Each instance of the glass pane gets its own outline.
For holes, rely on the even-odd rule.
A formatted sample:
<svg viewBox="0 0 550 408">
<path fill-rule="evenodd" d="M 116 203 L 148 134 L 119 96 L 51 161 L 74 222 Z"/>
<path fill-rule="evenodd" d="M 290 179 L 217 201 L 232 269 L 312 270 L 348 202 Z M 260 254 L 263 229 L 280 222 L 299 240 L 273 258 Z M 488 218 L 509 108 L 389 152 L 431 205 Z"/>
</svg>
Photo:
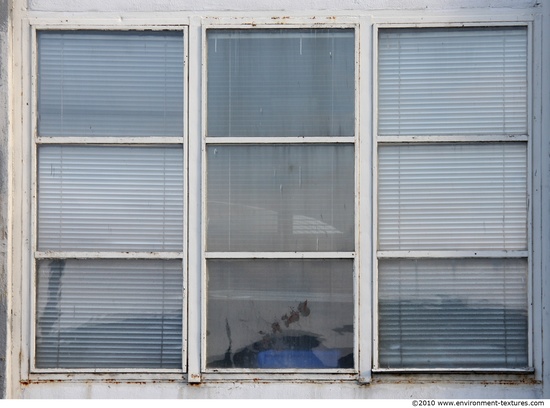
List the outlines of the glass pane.
<svg viewBox="0 0 550 408">
<path fill-rule="evenodd" d="M 528 366 L 527 273 L 527 261 L 523 259 L 446 259 L 442 260 L 385 260 L 379 262 L 379 356 L 381 368 L 523 368 Z"/>
<path fill-rule="evenodd" d="M 253 30 L 208 30 L 208 136 L 232 136 L 236 137 L 267 136 L 354 136 L 355 46 L 354 31 L 350 29 Z"/>
<path fill-rule="evenodd" d="M 265 369 L 288 368 L 353 368 L 353 326 L 354 312 L 353 289 L 353 260 L 208 260 L 207 368 L 254 368 Z"/>
<path fill-rule="evenodd" d="M 208 201 L 207 250 L 212 251 L 354 251 L 354 149 L 352 145 L 307 145 L 233 146 L 209 145 L 207 153 L 208 159 Z"/>
<path fill-rule="evenodd" d="M 527 29 L 523 27 L 516 28 L 492 29 L 477 28 L 469 29 L 382 29 L 379 34 L 378 77 L 379 95 L 378 107 L 379 135 L 527 134 Z"/>
<path fill-rule="evenodd" d="M 181 32 L 151 32 L 79 31 L 44 31 L 38 33 L 38 133 L 42 136 L 183 136 L 183 36 Z"/>
<path fill-rule="evenodd" d="M 181 260 L 170 261 L 150 260 L 43 260 L 38 263 L 37 290 L 36 362 L 37 368 L 169 368 L 180 369 L 182 365 L 182 279 L 183 273 Z"/>
<path fill-rule="evenodd" d="M 50 145 L 38 147 L 38 246 L 40 250 L 91 251 L 182 251 L 183 243 L 183 155 L 181 147 L 118 147 L 96 146 L 67 146 Z"/>
<path fill-rule="evenodd" d="M 527 248 L 527 154 L 526 143 L 495 143 L 490 144 L 416 145 L 385 146 L 379 147 L 379 249 L 384 250 L 490 250 L 521 250 Z"/>
</svg>

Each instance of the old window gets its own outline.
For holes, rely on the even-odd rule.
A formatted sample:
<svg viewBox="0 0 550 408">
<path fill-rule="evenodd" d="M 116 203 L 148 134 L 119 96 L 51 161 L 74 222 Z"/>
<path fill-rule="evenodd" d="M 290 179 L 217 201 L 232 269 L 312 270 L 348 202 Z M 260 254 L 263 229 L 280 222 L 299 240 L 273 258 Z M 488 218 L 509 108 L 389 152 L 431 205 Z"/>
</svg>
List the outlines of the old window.
<svg viewBox="0 0 550 408">
<path fill-rule="evenodd" d="M 294 369 L 337 370 L 354 369 L 355 148 L 355 44 L 354 29 L 209 29 L 207 35 L 206 207 L 205 229 L 207 282 L 206 369 Z"/>
<path fill-rule="evenodd" d="M 182 31 L 38 31 L 37 48 L 36 187 L 37 191 L 35 257 L 35 370 L 65 369 L 182 369 L 182 348 L 184 232 L 184 138 L 183 101 L 184 57 Z"/>
<path fill-rule="evenodd" d="M 529 129 L 527 119 L 527 29 L 523 27 L 448 29 L 381 28 L 378 33 L 378 124 L 377 129 L 378 219 L 378 369 L 408 368 L 523 369 L 530 365 L 528 341 L 528 272 L 529 268 L 528 219 Z"/>
<path fill-rule="evenodd" d="M 316 28 L 301 23 L 281 28 L 214 23 L 194 28 L 190 39 L 192 66 L 187 69 L 187 29 L 157 26 L 154 31 L 130 26 L 125 30 L 37 29 L 33 77 L 32 212 L 32 286 L 31 372 L 55 377 L 55 372 L 108 372 L 179 377 L 187 371 L 189 382 L 258 376 L 271 380 L 294 372 L 293 378 L 346 378 L 367 381 L 371 370 L 525 370 L 532 366 L 529 312 L 530 259 L 530 137 L 528 93 L 528 28 L 524 26 L 439 28 L 377 27 L 373 34 L 352 21 Z M 363 48 L 374 37 L 374 77 Z M 188 84 L 192 87 L 190 109 L 186 101 Z"/>
</svg>

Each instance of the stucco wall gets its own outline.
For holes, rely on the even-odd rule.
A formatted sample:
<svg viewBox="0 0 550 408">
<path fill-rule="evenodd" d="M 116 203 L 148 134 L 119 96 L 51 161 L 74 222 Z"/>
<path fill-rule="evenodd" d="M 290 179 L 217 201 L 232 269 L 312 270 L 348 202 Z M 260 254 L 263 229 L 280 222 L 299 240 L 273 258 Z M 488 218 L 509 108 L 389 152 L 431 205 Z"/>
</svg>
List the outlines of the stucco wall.
<svg viewBox="0 0 550 408">
<path fill-rule="evenodd" d="M 543 129 L 550 130 L 550 6 L 550 0 L 339 0 L 305 0 L 298 2 L 291 0 L 101 0 L 87 1 L 60 0 L 0 0 L 0 398 L 6 397 L 6 366 L 8 302 L 7 239 L 8 203 L 8 120 L 9 110 L 8 103 L 9 9 L 12 2 L 17 9 L 15 17 L 52 12 L 116 12 L 187 11 L 211 15 L 218 11 L 305 11 L 348 10 L 352 11 L 385 10 L 421 10 L 426 9 L 443 14 L 459 10 L 544 8 L 543 56 L 541 60 L 543 65 L 542 95 L 546 95 L 543 107 Z M 126 383 L 98 382 L 82 382 L 61 381 L 55 384 L 47 382 L 30 384 L 24 381 L 20 383 L 16 369 L 12 370 L 12 390 L 10 398 L 112 398 L 116 397 L 183 398 L 329 398 L 333 397 L 348 398 L 516 398 L 550 398 L 550 371 L 547 363 L 544 368 L 543 383 L 536 382 L 526 383 L 499 381 L 492 383 L 471 382 L 463 378 L 453 382 L 419 381 L 414 383 L 404 379 L 393 378 L 393 383 L 384 380 L 360 387 L 357 383 L 335 384 L 317 384 L 205 383 L 191 386 L 176 382 L 143 385 L 138 381 Z M 542 295 L 543 311 L 535 317 L 542 320 L 542 327 L 548 329 L 543 338 L 542 351 L 543 358 L 550 354 L 550 303 L 550 250 L 547 255 L 543 255 L 544 271 Z M 550 202 L 550 161 L 546 161 L 547 174 L 543 180 L 543 201 Z M 550 204 L 544 204 L 542 210 L 550 214 Z M 546 156 L 550 153 L 550 139 L 545 145 L 547 149 Z M 542 245 L 550 244 L 550 238 L 543 239 Z M 20 73 L 14 67 L 14 78 Z M 22 45 L 14 42 L 14 50 Z M 18 220 L 12 220 L 15 229 Z"/>
<path fill-rule="evenodd" d="M 28 0 L 28 6 L 30 10 L 39 11 L 173 11 L 214 11 L 237 10 L 335 10 L 387 10 L 420 9 L 457 9 L 493 7 L 498 8 L 524 8 L 534 6 L 544 0 L 392 0 L 340 0 L 336 2 L 332 0 L 303 0 L 298 2 L 293 0 L 281 0 L 277 1 L 267 0 L 204 0 L 200 1 L 192 0 L 155 0 L 151 1 L 135 0 L 99 0 L 84 2 L 65 0 Z"/>
<path fill-rule="evenodd" d="M 7 266 L 6 258 L 7 236 L 6 232 L 7 222 L 7 168 L 8 156 L 7 152 L 8 148 L 8 76 L 8 53 L 9 0 L 0 0 L 0 397 L 4 398 L 6 387 L 6 355 L 7 333 L 7 301 L 8 297 L 7 282 Z"/>
</svg>

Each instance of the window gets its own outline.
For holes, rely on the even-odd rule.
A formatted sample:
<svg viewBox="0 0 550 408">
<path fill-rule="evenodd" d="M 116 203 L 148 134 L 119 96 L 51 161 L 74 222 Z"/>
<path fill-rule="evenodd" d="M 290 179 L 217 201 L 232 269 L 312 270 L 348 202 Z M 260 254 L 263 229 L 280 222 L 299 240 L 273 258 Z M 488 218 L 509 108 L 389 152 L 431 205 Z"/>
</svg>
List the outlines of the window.
<svg viewBox="0 0 550 408">
<path fill-rule="evenodd" d="M 119 30 L 37 29 L 36 34 L 32 158 L 33 217 L 32 274 L 31 374 L 99 372 L 175 379 L 186 373 L 189 382 L 233 378 L 331 378 L 368 380 L 371 370 L 524 371 L 533 366 L 530 314 L 531 254 L 530 224 L 531 132 L 529 121 L 528 30 L 527 26 L 418 28 L 390 26 L 361 31 L 356 19 L 346 19 L 341 25 L 244 26 L 198 22 L 188 44 L 186 28 L 157 26 L 154 31 L 131 25 Z M 369 60 L 358 46 L 374 37 L 376 59 L 373 78 Z M 187 46 L 193 49 L 191 69 L 187 67 Z M 375 103 L 374 124 L 371 120 L 371 96 Z"/>
<path fill-rule="evenodd" d="M 206 218 L 205 224 L 207 285 L 206 369 L 249 369 L 268 370 L 285 369 L 338 370 L 354 368 L 355 147 L 355 42 L 353 29 L 208 29 L 207 40 Z"/>
<path fill-rule="evenodd" d="M 74 369 L 143 369 L 182 370 L 183 269 L 185 248 L 184 207 L 183 35 L 181 31 L 114 32 L 104 31 L 38 31 L 37 134 L 36 138 L 37 162 L 36 187 L 37 191 L 35 259 L 36 279 L 35 370 Z"/>
<path fill-rule="evenodd" d="M 377 128 L 378 204 L 378 369 L 460 368 L 465 369 L 520 369 L 530 366 L 528 339 L 528 293 L 529 271 L 528 219 L 529 129 L 527 119 L 527 29 L 523 27 L 442 29 L 380 28 L 378 35 L 378 124 Z"/>
</svg>

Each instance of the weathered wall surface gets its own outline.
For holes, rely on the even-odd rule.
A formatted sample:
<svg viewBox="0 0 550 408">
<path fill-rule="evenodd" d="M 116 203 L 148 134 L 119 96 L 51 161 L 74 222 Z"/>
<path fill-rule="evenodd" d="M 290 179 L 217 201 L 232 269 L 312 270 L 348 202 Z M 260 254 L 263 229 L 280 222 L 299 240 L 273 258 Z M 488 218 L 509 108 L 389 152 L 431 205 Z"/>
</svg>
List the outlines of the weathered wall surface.
<svg viewBox="0 0 550 408">
<path fill-rule="evenodd" d="M 15 19 L 20 15 L 65 12 L 163 12 L 178 11 L 212 15 L 218 11 L 269 12 L 331 11 L 336 9 L 340 12 L 387 10 L 430 10 L 441 16 L 460 9 L 473 12 L 477 9 L 519 9 L 542 8 L 544 24 L 541 61 L 543 65 L 542 72 L 543 118 L 542 123 L 543 135 L 547 138 L 545 156 L 550 156 L 550 0 L 341 0 L 337 2 L 333 0 L 212 0 L 101 0 L 84 1 L 63 0 L 0 0 L 0 398 L 105 398 L 125 397 L 142 398 L 388 398 L 519 398 L 550 398 L 550 291 L 550 251 L 543 255 L 542 312 L 535 317 L 542 320 L 543 333 L 542 352 L 544 368 L 541 382 L 520 384 L 495 381 L 491 384 L 461 380 L 447 382 L 394 380 L 390 382 L 380 381 L 362 387 L 352 383 L 337 384 L 239 383 L 206 383 L 190 386 L 184 383 L 170 382 L 144 385 L 137 382 L 124 383 L 69 381 L 35 383 L 19 382 L 19 372 L 6 370 L 6 357 L 8 348 L 8 271 L 7 250 L 9 151 L 9 113 L 8 68 L 10 32 L 9 10 L 12 4 L 17 9 Z M 543 217 L 550 217 L 550 159 L 545 162 L 546 174 L 543 178 Z M 12 377 L 12 393 L 7 396 L 8 372 Z M 550 247 L 550 236 L 542 241 L 543 250 Z M 14 42 L 14 50 L 22 45 Z M 544 221 L 543 225 L 550 226 L 550 221 Z M 14 70 L 14 78 L 19 73 Z M 11 220 L 16 226 L 18 221 Z"/>
<path fill-rule="evenodd" d="M 238 10 L 256 10 L 260 11 L 273 10 L 335 10 L 387 10 L 420 9 L 456 9 L 493 7 L 498 8 L 522 8 L 534 6 L 544 0 L 396 0 L 392 1 L 384 0 L 340 0 L 336 2 L 332 0 L 304 0 L 297 2 L 293 0 L 235 0 L 231 1 L 223 0 L 156 0 L 152 1 L 134 0 L 100 0 L 84 2 L 65 0 L 28 0 L 29 10 L 40 11 L 174 11 L 215 11 Z"/>
<path fill-rule="evenodd" d="M 7 381 L 6 374 L 7 326 L 7 310 L 8 298 L 7 275 L 8 271 L 7 266 L 6 252 L 7 242 L 7 207 L 8 191 L 7 187 L 8 171 L 8 94 L 8 87 L 9 83 L 8 79 L 9 41 L 9 0 L 0 0 L 0 397 L 4 399 Z"/>
<path fill-rule="evenodd" d="M 544 258 L 543 273 L 542 292 L 543 305 L 542 309 L 543 345 L 543 394 L 544 398 L 550 399 L 550 250 L 550 236 L 547 229 L 545 234 L 543 231 L 543 238 L 542 243 L 543 247 L 542 252 L 546 254 Z M 550 128 L 550 0 L 543 0 L 543 25 L 544 29 L 542 41 L 542 92 L 543 98 L 542 105 L 543 109 L 542 114 L 542 129 L 545 149 L 542 153 L 544 157 L 550 157 L 550 135 L 548 131 Z M 543 184 L 542 188 L 543 194 L 543 204 L 542 209 L 543 217 L 550 217 L 550 163 L 547 162 L 546 170 L 543 174 Z"/>
</svg>

